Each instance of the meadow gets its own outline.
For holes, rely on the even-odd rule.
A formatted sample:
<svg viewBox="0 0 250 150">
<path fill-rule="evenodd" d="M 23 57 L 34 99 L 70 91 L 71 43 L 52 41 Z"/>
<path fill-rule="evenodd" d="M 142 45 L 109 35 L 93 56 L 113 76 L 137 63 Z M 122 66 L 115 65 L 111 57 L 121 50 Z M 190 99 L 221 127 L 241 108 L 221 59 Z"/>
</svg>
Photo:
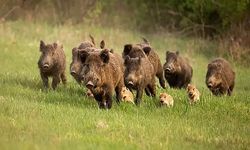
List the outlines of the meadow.
<svg viewBox="0 0 250 150">
<path fill-rule="evenodd" d="M 31 23 L 23 21 L 4 22 L 0 24 L 0 64 L 1 68 L 0 75 L 0 149 L 117 149 L 250 149 L 250 69 L 232 62 L 236 75 L 236 84 L 234 94 L 230 97 L 224 96 L 218 97 L 212 96 L 205 84 L 205 77 L 207 65 L 213 58 L 218 57 L 216 48 L 218 43 L 197 38 L 183 37 L 166 33 L 144 34 L 134 31 L 123 30 L 118 28 L 80 25 L 51 25 L 44 23 Z M 188 105 L 186 91 L 167 88 L 166 92 L 173 96 L 175 103 L 174 108 L 159 107 L 159 100 L 145 96 L 140 107 L 128 103 L 114 104 L 111 110 L 100 110 L 94 100 L 85 96 L 86 89 L 79 86 L 69 74 L 69 65 L 71 61 L 71 49 L 76 46 L 82 41 L 89 40 L 88 34 L 94 35 L 97 44 L 104 38 L 106 46 L 121 54 L 125 43 L 141 43 L 141 37 L 146 37 L 159 55 L 163 64 L 165 60 L 165 52 L 179 50 L 180 54 L 189 58 L 193 67 L 194 73 L 192 82 L 196 85 L 202 94 L 200 102 L 193 106 Z M 40 55 L 39 48 L 40 39 L 47 43 L 57 41 L 63 44 L 67 59 L 67 74 L 68 82 L 66 86 L 60 85 L 55 91 L 51 90 L 45 91 L 42 85 L 37 64 Z M 158 86 L 157 95 L 165 91 Z"/>
</svg>

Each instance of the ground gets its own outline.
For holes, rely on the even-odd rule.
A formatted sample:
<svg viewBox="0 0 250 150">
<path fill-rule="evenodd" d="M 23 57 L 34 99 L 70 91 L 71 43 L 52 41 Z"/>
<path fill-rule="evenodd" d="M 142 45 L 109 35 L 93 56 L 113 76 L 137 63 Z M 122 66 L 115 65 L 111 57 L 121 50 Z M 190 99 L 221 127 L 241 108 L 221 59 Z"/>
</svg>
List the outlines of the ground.
<svg viewBox="0 0 250 150">
<path fill-rule="evenodd" d="M 232 97 L 214 97 L 205 86 L 205 77 L 207 64 L 211 59 L 216 57 L 216 42 L 207 41 L 195 38 L 187 38 L 166 33 L 150 34 L 142 34 L 135 31 L 128 31 L 119 29 L 103 28 L 98 26 L 68 25 L 49 25 L 45 23 L 29 23 L 21 21 L 7 22 L 0 24 L 0 63 L 1 67 L 0 78 L 0 149 L 119 149 L 249 149 L 250 143 L 250 69 L 237 64 L 232 63 L 236 73 L 236 86 Z M 179 50 L 181 55 L 188 57 L 191 62 L 194 71 L 193 82 L 201 92 L 201 101 L 192 107 L 188 105 L 186 91 L 182 90 L 167 89 L 166 92 L 173 96 L 175 103 L 173 108 L 161 108 L 158 104 L 159 100 L 150 98 L 144 95 L 142 105 L 138 107 L 129 103 L 114 104 L 111 110 L 99 110 L 95 101 L 84 96 L 85 89 L 77 84 L 69 74 L 69 65 L 71 61 L 71 49 L 79 44 L 82 40 L 87 40 L 90 32 L 96 39 L 96 43 L 104 39 L 108 48 L 114 48 L 114 51 L 121 54 L 124 44 L 140 42 L 142 36 L 147 38 L 160 56 L 163 64 L 166 50 Z M 67 86 L 60 85 L 58 89 L 45 91 L 40 80 L 37 62 L 40 55 L 39 46 L 40 39 L 46 42 L 58 41 L 63 43 L 67 58 L 67 72 L 68 82 Z M 158 85 L 157 95 L 164 91 Z"/>
</svg>

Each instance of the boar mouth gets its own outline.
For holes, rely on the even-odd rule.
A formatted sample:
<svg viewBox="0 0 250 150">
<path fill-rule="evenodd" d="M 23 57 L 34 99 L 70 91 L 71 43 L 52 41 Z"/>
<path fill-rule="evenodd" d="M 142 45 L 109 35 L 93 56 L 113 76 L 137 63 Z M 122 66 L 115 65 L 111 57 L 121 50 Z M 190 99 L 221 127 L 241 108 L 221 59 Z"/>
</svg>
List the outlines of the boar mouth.
<svg viewBox="0 0 250 150">
<path fill-rule="evenodd" d="M 195 95 L 192 93 L 187 94 L 189 95 L 189 98 L 193 99 Z"/>
</svg>

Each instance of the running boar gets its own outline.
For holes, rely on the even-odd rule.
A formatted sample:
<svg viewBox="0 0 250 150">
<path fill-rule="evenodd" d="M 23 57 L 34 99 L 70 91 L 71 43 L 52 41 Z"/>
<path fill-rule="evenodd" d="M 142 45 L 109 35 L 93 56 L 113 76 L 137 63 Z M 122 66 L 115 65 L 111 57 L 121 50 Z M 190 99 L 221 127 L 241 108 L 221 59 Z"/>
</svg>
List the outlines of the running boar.
<svg viewBox="0 0 250 150">
<path fill-rule="evenodd" d="M 162 64 L 161 64 L 159 56 L 157 54 L 151 47 L 146 39 L 143 39 L 145 43 L 138 44 L 134 45 L 130 44 L 126 44 L 124 47 L 123 54 L 122 53 L 124 60 L 126 56 L 130 56 L 131 58 L 140 57 L 148 57 L 148 58 L 150 62 L 153 66 L 153 71 L 155 75 L 159 80 L 160 84 L 162 88 L 166 88 L 165 85 L 165 80 L 164 80 Z"/>
<path fill-rule="evenodd" d="M 124 87 L 124 78 L 123 80 L 124 69 L 122 57 L 116 54 L 110 53 L 110 51 L 106 49 L 103 50 L 96 50 L 91 52 L 84 50 L 80 51 L 79 54 L 82 64 L 82 68 L 81 75 L 83 79 L 83 81 L 87 88 L 90 89 L 99 105 L 99 108 L 106 108 L 110 109 L 112 106 L 112 96 L 115 90 L 116 94 L 116 98 L 118 103 L 119 103 L 122 97 L 121 95 L 122 87 Z"/>
<path fill-rule="evenodd" d="M 130 58 L 130 56 L 126 56 L 125 61 L 125 68 L 124 79 L 126 87 L 127 87 L 131 90 L 136 90 L 137 94 L 136 95 L 135 103 L 138 105 L 139 105 L 142 98 L 143 92 L 145 90 L 149 93 L 146 95 L 150 95 L 149 94 L 153 97 L 155 97 L 156 93 L 156 90 L 155 77 L 153 65 L 150 62 L 147 57 L 142 57 Z"/>
<path fill-rule="evenodd" d="M 56 43 L 46 45 L 43 41 L 40 41 L 40 52 L 42 53 L 38 62 L 38 66 L 40 70 L 40 74 L 45 88 L 47 88 L 49 87 L 48 82 L 48 77 L 52 77 L 53 78 L 52 83 L 52 88 L 55 89 L 60 82 L 61 79 L 63 83 L 66 84 L 66 78 L 65 71 L 66 59 L 65 54 L 63 50 L 63 46 Z"/>
<path fill-rule="evenodd" d="M 220 95 L 224 95 L 226 94 L 230 96 L 232 93 L 234 88 L 235 80 L 235 73 L 229 63 L 229 62 L 222 58 L 217 58 L 208 64 L 206 78 L 206 84 L 213 94 L 217 96 Z"/>
<path fill-rule="evenodd" d="M 186 88 L 187 86 L 191 81 L 192 76 L 193 74 L 193 70 L 187 60 L 180 56 L 178 51 L 176 52 L 171 52 L 167 51 L 166 54 L 166 62 L 163 67 L 165 76 L 165 78 L 171 88 Z"/>
<path fill-rule="evenodd" d="M 94 39 L 90 34 L 91 42 L 89 41 L 85 41 L 81 43 L 78 47 L 78 48 L 76 47 L 72 49 L 72 61 L 70 65 L 70 73 L 79 84 L 81 83 L 81 79 L 80 75 L 81 69 L 81 65 L 82 65 L 78 54 L 79 50 L 89 48 L 94 48 L 95 44 Z"/>
<path fill-rule="evenodd" d="M 70 73 L 79 84 L 81 83 L 81 75 L 80 77 L 82 63 L 81 63 L 78 53 L 82 50 L 86 50 L 90 52 L 97 50 L 99 50 L 95 48 L 95 44 L 94 39 L 90 34 L 91 41 L 93 42 L 86 41 L 82 42 L 78 47 L 78 48 L 76 47 L 72 49 L 72 61 L 70 65 Z M 103 39 L 100 43 L 101 50 L 102 49 L 105 47 L 105 43 Z M 111 48 L 110 52 L 113 53 L 113 51 Z"/>
</svg>

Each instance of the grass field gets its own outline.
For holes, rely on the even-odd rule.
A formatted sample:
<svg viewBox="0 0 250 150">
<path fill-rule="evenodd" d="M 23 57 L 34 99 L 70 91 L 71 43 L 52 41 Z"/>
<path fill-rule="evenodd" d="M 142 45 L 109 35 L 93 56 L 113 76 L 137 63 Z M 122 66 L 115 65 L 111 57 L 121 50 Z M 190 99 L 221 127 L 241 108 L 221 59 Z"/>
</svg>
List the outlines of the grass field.
<svg viewBox="0 0 250 150">
<path fill-rule="evenodd" d="M 0 64 L 1 68 L 0 77 L 0 149 L 115 149 L 250 149 L 250 69 L 233 63 L 236 74 L 236 86 L 232 97 L 218 97 L 212 96 L 206 87 L 204 83 L 207 64 L 212 58 L 216 57 L 216 47 L 217 43 L 198 39 L 179 37 L 169 34 L 163 34 L 146 35 L 133 31 L 127 31 L 119 29 L 105 28 L 90 26 L 74 26 L 70 25 L 58 26 L 51 26 L 44 23 L 30 23 L 19 21 L 0 24 Z M 142 105 L 138 107 L 124 102 L 119 107 L 115 102 L 111 110 L 99 110 L 95 101 L 86 97 L 84 93 L 85 89 L 79 86 L 69 74 L 69 65 L 71 61 L 71 49 L 84 40 L 88 40 L 89 32 L 95 37 L 97 42 L 104 39 L 107 46 L 114 48 L 115 52 L 121 53 L 124 43 L 139 43 L 141 35 L 147 37 L 160 56 L 163 64 L 166 50 L 179 50 L 182 54 L 190 59 L 194 70 L 193 83 L 197 85 L 202 94 L 201 101 L 195 106 L 188 106 L 185 90 L 166 89 L 173 96 L 176 105 L 170 109 L 158 107 L 157 99 L 148 98 L 144 94 Z M 60 85 L 56 91 L 51 90 L 47 91 L 42 90 L 42 85 L 38 71 L 37 62 L 40 55 L 38 42 L 42 39 L 46 42 L 60 41 L 64 46 L 67 57 L 67 72 L 68 82 L 66 86 Z M 164 90 L 158 89 L 157 94 Z"/>
</svg>

